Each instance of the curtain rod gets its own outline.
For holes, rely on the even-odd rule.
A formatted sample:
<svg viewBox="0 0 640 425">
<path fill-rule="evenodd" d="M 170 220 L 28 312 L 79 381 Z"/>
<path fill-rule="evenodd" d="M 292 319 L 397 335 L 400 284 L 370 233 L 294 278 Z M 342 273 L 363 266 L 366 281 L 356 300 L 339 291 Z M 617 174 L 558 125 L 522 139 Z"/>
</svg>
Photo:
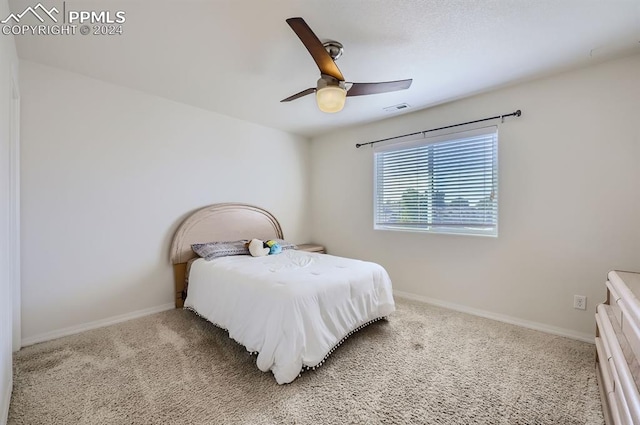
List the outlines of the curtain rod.
<svg viewBox="0 0 640 425">
<path fill-rule="evenodd" d="M 355 145 L 357 149 L 363 146 L 370 145 L 382 142 L 399 138 L 421 134 L 455 127 L 460 126 L 491 120 L 500 119 L 504 122 L 504 118 L 512 116 L 519 117 L 522 115 L 521 110 L 516 110 L 515 112 L 507 114 L 490 117 L 462 123 L 421 131 L 387 138 L 365 143 L 359 143 Z"/>
</svg>

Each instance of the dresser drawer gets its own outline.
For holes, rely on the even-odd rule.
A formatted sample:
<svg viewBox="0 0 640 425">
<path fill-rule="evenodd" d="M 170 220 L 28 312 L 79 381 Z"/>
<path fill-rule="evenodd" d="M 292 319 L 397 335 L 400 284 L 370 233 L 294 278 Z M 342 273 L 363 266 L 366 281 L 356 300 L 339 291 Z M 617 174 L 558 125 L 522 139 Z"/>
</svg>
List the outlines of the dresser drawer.
<svg viewBox="0 0 640 425">
<path fill-rule="evenodd" d="M 613 416 L 617 415 L 619 417 L 620 423 L 630 425 L 638 424 L 634 422 L 630 412 L 627 402 L 626 396 L 618 380 L 617 370 L 613 369 L 614 379 L 614 386 L 616 389 L 610 395 L 610 400 L 612 401 L 612 405 L 616 407 L 612 410 Z M 617 412 L 613 413 L 614 409 Z"/>
<path fill-rule="evenodd" d="M 611 418 L 615 425 L 629 425 L 625 422 L 623 422 L 620 416 L 620 410 L 618 407 L 618 399 L 615 393 L 611 392 L 611 393 L 607 394 L 607 399 L 609 406 L 611 410 Z M 633 425 L 633 423 L 630 424 Z"/>
<path fill-rule="evenodd" d="M 609 365 L 609 361 L 610 357 L 604 347 L 604 344 L 601 337 L 596 337 L 595 341 L 598 363 L 597 365 L 601 374 L 603 390 L 606 395 L 614 390 L 614 381 L 611 368 Z M 598 315 L 596 313 L 596 319 L 597 323 L 600 322 Z"/>
<path fill-rule="evenodd" d="M 608 305 L 600 304 L 597 308 L 596 321 L 600 337 L 600 347 L 596 346 L 598 357 L 603 374 L 603 379 L 605 383 L 605 390 L 609 391 L 607 395 L 610 403 L 611 413 L 614 418 L 614 423 L 631 424 L 640 424 L 640 396 L 631 369 L 637 366 L 637 359 L 628 352 L 626 358 L 624 352 L 629 350 L 629 345 L 616 319 L 612 308 Z M 607 388 L 606 384 L 607 379 L 611 379 L 613 388 Z M 601 357 L 603 351 L 607 359 L 607 368 L 604 364 L 606 360 Z M 615 415 L 620 416 L 621 422 L 615 422 Z M 623 312 L 623 324 L 624 322 L 624 310 Z"/>
<path fill-rule="evenodd" d="M 621 308 L 618 303 L 620 299 L 620 297 L 614 287 L 612 283 L 607 279 L 606 285 L 608 293 L 608 303 L 611 307 L 618 324 L 622 325 L 622 312 Z"/>
<path fill-rule="evenodd" d="M 638 325 L 633 321 L 628 320 L 628 315 L 625 315 L 623 306 L 622 310 L 623 312 L 622 331 L 628 343 L 633 354 L 636 358 L 640 357 L 640 329 L 638 329 Z"/>
<path fill-rule="evenodd" d="M 613 422 L 613 424 L 618 425 L 627 425 L 621 418 L 618 406 L 618 401 L 616 396 L 614 392 L 612 392 L 607 394 L 607 398 L 610 409 L 611 418 Z"/>
<path fill-rule="evenodd" d="M 598 386 L 602 403 L 602 410 L 605 422 L 605 425 L 614 425 L 615 423 L 612 418 L 612 414 L 610 406 L 611 404 L 608 399 L 608 393 L 605 388 L 604 379 L 603 369 L 600 361 L 596 361 L 596 367 L 595 367 Z"/>
<path fill-rule="evenodd" d="M 621 319 L 619 323 L 633 353 L 636 358 L 640 358 L 640 303 L 633 290 L 640 290 L 640 274 L 634 273 L 612 271 L 608 275 L 608 289 L 611 295 L 617 297 L 615 304 L 620 310 Z M 613 309 L 613 299 L 610 302 Z"/>
</svg>

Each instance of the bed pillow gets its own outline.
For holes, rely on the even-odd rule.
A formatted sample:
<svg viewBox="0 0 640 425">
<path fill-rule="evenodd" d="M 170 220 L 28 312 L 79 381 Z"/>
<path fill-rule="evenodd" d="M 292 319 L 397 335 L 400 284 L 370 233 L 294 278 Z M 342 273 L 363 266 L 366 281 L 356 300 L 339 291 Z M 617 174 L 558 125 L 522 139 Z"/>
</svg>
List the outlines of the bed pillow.
<svg viewBox="0 0 640 425">
<path fill-rule="evenodd" d="M 285 250 L 292 249 L 298 249 L 298 246 L 292 243 L 286 241 L 282 239 L 273 239 L 274 241 L 278 243 L 283 251 Z"/>
<path fill-rule="evenodd" d="M 248 241 L 246 240 L 238 240 L 240 241 L 217 242 L 213 242 L 198 244 L 192 244 L 192 250 L 199 256 L 208 261 L 219 257 L 239 255 L 250 255 L 249 249 L 246 245 Z"/>
</svg>

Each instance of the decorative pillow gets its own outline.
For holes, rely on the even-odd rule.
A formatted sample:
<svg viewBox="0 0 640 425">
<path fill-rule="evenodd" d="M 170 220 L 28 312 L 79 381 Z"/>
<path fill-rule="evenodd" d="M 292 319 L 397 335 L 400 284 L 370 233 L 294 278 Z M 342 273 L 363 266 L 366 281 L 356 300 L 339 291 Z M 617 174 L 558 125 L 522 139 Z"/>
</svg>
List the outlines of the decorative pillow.
<svg viewBox="0 0 640 425">
<path fill-rule="evenodd" d="M 192 249 L 196 254 L 208 261 L 219 257 L 239 255 L 250 255 L 248 247 L 246 246 L 247 240 L 242 240 L 238 241 L 218 242 L 212 242 L 200 244 L 193 244 Z"/>
</svg>

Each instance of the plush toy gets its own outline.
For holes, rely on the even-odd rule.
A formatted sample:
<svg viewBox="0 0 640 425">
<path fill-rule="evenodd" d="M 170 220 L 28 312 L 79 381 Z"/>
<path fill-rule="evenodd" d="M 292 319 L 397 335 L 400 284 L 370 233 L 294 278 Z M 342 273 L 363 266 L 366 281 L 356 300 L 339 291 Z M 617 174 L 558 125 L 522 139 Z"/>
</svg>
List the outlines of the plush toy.
<svg viewBox="0 0 640 425">
<path fill-rule="evenodd" d="M 248 244 L 250 254 L 254 257 L 259 257 L 268 255 L 270 252 L 270 247 L 265 247 L 263 241 L 256 239 L 252 239 Z"/>
<path fill-rule="evenodd" d="M 249 242 L 245 244 L 249 250 L 250 254 L 254 257 L 260 257 L 262 256 L 278 254 L 282 252 L 282 248 L 280 244 L 273 240 L 269 240 L 264 242 L 258 239 L 253 239 Z"/>
<path fill-rule="evenodd" d="M 280 244 L 273 240 L 269 240 L 265 242 L 265 245 L 269 247 L 270 250 L 269 255 L 271 255 L 278 254 L 282 252 L 282 249 Z"/>
</svg>

